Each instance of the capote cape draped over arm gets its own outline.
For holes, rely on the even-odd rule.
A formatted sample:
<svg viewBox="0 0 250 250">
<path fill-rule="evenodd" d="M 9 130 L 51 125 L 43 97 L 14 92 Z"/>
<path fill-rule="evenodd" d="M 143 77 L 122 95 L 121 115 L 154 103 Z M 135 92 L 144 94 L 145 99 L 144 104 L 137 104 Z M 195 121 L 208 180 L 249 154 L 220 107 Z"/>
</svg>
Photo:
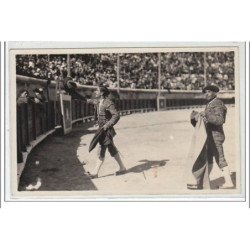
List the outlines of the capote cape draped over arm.
<svg viewBox="0 0 250 250">
<path fill-rule="evenodd" d="M 88 103 L 91 103 L 95 105 L 95 116 L 98 120 L 99 129 L 92 140 L 89 149 L 89 153 L 96 146 L 99 141 L 101 145 L 106 145 L 113 144 L 113 138 L 116 134 L 116 133 L 113 127 L 118 121 L 120 118 L 119 112 L 117 111 L 113 102 L 108 98 L 107 98 L 103 100 L 102 104 L 97 100 L 89 100 L 88 98 Z M 104 126 L 106 127 L 104 131 Z M 96 114 L 99 113 L 98 115 Z"/>
<path fill-rule="evenodd" d="M 203 188 L 210 188 L 209 181 L 208 165 L 207 158 L 207 148 L 206 144 L 207 138 L 207 134 L 205 125 L 203 119 L 200 114 L 196 113 L 196 120 L 192 119 L 192 115 L 191 118 L 191 122 L 194 127 L 194 131 L 192 137 L 189 151 L 187 160 L 186 177 L 185 175 L 186 183 L 189 184 L 193 184 L 199 186 Z"/>
</svg>

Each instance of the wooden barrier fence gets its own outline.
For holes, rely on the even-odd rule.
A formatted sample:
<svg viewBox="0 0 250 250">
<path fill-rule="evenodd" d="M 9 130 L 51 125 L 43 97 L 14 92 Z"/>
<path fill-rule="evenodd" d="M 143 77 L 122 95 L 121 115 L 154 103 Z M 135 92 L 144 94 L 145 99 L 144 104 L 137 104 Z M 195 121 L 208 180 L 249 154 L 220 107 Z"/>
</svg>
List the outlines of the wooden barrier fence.
<svg viewBox="0 0 250 250">
<path fill-rule="evenodd" d="M 42 104 L 37 104 L 32 102 L 28 103 L 24 103 L 17 105 L 17 159 L 18 163 L 23 162 L 22 152 L 26 152 L 27 147 L 40 136 L 54 129 L 56 125 L 61 124 L 61 115 L 59 106 L 59 102 L 57 102 L 57 111 L 55 114 L 54 101 L 50 101 Z M 161 98 L 159 99 L 117 99 L 114 101 L 117 108 L 122 115 L 127 114 L 160 110 L 177 109 L 186 108 L 184 107 L 200 106 L 205 104 L 205 100 L 201 98 L 196 99 L 170 98 L 172 99 Z M 92 119 L 94 115 L 94 106 L 80 100 L 72 100 L 72 123 L 86 119 Z M 230 98 L 223 100 L 225 104 L 234 104 L 234 99 Z M 57 119 L 58 124 L 54 124 Z"/>
</svg>

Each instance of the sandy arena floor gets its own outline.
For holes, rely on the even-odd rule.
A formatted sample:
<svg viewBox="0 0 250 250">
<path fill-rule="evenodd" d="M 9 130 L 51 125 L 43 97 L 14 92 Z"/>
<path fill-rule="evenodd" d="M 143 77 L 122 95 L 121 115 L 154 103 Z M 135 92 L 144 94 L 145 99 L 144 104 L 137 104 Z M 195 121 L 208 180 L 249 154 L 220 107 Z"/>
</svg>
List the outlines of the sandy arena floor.
<svg viewBox="0 0 250 250">
<path fill-rule="evenodd" d="M 54 135 L 49 137 L 34 149 L 29 156 L 25 169 L 21 177 L 19 188 L 20 191 L 24 191 L 29 184 L 34 183 L 39 177 L 42 183 L 38 191 L 83 191 L 80 196 L 91 195 L 180 195 L 184 194 L 197 195 L 211 194 L 215 195 L 230 194 L 236 194 L 240 192 L 240 168 L 239 164 L 236 160 L 236 150 L 237 148 L 235 140 L 235 123 L 234 108 L 229 108 L 226 123 L 224 127 L 226 138 L 224 145 L 225 156 L 229 164 L 230 169 L 233 173 L 232 177 L 237 184 L 235 189 L 227 190 L 222 190 L 216 189 L 216 186 L 223 183 L 220 171 L 215 164 L 211 176 L 213 190 L 202 190 L 196 191 L 186 189 L 185 174 L 185 164 L 190 142 L 192 136 L 193 128 L 189 122 L 189 117 L 191 110 L 176 110 L 148 113 L 135 114 L 123 116 L 115 127 L 117 134 L 114 141 L 122 155 L 122 159 L 129 172 L 124 175 L 114 177 L 114 173 L 118 168 L 117 164 L 107 151 L 105 161 L 100 171 L 99 178 L 91 180 L 85 175 L 84 171 L 91 171 L 95 165 L 96 155 L 96 149 L 89 153 L 88 148 L 90 142 L 95 132 L 95 128 L 85 124 L 75 127 L 72 133 L 63 137 Z M 39 160 L 39 164 L 34 163 Z"/>
</svg>

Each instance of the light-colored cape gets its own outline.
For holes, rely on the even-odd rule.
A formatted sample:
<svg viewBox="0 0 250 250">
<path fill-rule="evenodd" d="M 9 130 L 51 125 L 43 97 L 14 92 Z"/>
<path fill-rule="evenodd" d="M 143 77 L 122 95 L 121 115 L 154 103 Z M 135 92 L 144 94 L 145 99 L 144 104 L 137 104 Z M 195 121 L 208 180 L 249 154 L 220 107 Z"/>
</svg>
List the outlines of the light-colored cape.
<svg viewBox="0 0 250 250">
<path fill-rule="evenodd" d="M 208 168 L 207 155 L 207 144 L 206 146 L 207 135 L 206 128 L 203 119 L 200 115 L 198 115 L 196 124 L 194 128 L 194 132 L 192 137 L 189 151 L 187 160 L 186 171 L 187 169 L 185 178 L 187 184 L 194 184 L 202 187 L 206 189 L 206 188 L 210 188 L 209 172 Z"/>
</svg>

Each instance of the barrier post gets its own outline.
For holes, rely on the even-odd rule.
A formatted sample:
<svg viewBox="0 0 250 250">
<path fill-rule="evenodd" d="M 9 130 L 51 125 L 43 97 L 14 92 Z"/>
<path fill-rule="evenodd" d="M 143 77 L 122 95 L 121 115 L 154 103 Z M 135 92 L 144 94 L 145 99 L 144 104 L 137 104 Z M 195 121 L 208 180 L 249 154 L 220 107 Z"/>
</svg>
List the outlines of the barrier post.
<svg viewBox="0 0 250 250">
<path fill-rule="evenodd" d="M 161 92 L 160 94 L 161 88 L 161 53 L 158 53 L 158 87 L 157 102 L 157 111 L 161 110 L 160 109 L 160 96 Z"/>
<path fill-rule="evenodd" d="M 28 105 L 26 102 L 24 105 L 24 113 L 25 123 L 25 127 L 26 141 L 25 140 L 26 145 L 29 145 L 30 141 L 29 134 L 29 130 L 28 115 Z"/>
<path fill-rule="evenodd" d="M 206 65 L 207 67 L 206 63 L 207 65 L 206 56 L 206 52 L 204 52 L 204 85 L 207 86 L 207 82 L 206 73 Z"/>
<path fill-rule="evenodd" d="M 55 120 L 55 126 L 59 125 L 57 123 L 57 94 L 59 82 L 58 78 L 56 81 L 55 92 L 55 99 L 54 106 Z"/>
<path fill-rule="evenodd" d="M 35 103 L 30 104 L 32 105 L 32 126 L 33 140 L 37 139 L 36 138 L 36 113 L 35 108 L 36 110 Z"/>
<path fill-rule="evenodd" d="M 67 54 L 67 75 L 70 76 L 71 76 L 70 67 L 70 56 L 71 55 Z"/>
<path fill-rule="evenodd" d="M 21 110 L 20 106 L 17 106 L 17 123 L 16 121 L 17 127 L 17 162 L 19 163 L 23 161 L 22 150 L 22 144 L 21 140 L 22 136 L 21 129 Z"/>
<path fill-rule="evenodd" d="M 120 92 L 120 56 L 118 52 L 117 57 L 117 91 L 119 95 Z"/>
</svg>

